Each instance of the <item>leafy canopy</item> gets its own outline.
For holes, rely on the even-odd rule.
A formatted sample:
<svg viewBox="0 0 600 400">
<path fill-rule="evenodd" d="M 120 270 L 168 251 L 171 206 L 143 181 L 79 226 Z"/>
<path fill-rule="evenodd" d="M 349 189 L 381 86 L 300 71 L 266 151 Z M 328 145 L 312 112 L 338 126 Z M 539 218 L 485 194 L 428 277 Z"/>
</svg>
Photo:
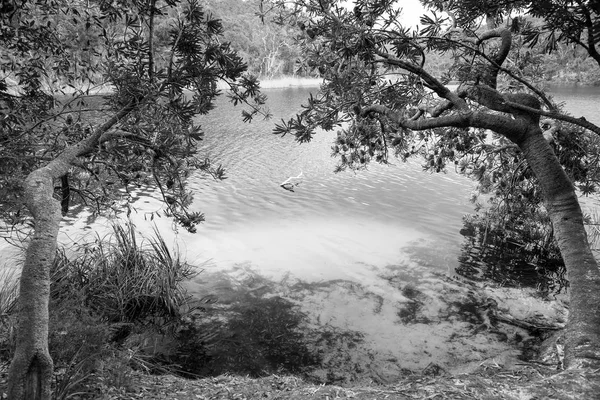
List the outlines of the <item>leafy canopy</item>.
<svg viewBox="0 0 600 400">
<path fill-rule="evenodd" d="M 537 97 L 553 117 L 560 109 L 541 89 L 541 58 L 532 57 L 528 39 L 533 26 L 522 17 L 511 17 L 512 12 L 530 10 L 532 2 L 429 1 L 423 2 L 438 12 L 422 17 L 420 30 L 414 31 L 401 25 L 399 18 L 402 3 L 398 1 L 356 1 L 352 8 L 340 1 L 304 0 L 290 3 L 281 1 L 263 2 L 264 13 L 274 15 L 277 22 L 297 25 L 302 31 L 298 38 L 304 54 L 302 67 L 320 74 L 325 79 L 319 93 L 311 96 L 295 118 L 280 123 L 275 130 L 278 135 L 292 134 L 301 142 L 308 142 L 320 130 L 337 131 L 331 153 L 339 159 L 337 170 L 366 168 L 370 162 L 388 163 L 393 155 L 403 160 L 414 157 L 422 157 L 424 171 L 442 172 L 451 168 L 476 180 L 479 190 L 504 217 L 523 218 L 541 202 L 538 186 L 520 150 L 506 136 L 490 132 L 490 127 L 455 123 L 460 114 L 479 111 L 493 115 L 498 111 L 516 113 L 504 105 L 508 99 L 535 110 L 539 105 Z M 596 192 L 598 183 L 598 139 L 585 131 L 584 127 L 600 132 L 592 123 L 562 115 L 561 119 L 541 119 L 546 137 L 553 145 L 561 163 L 584 194 Z M 453 61 L 448 70 L 435 77 L 428 59 L 438 53 Z M 458 110 L 448 98 L 466 102 L 464 109 Z"/>
<path fill-rule="evenodd" d="M 114 206 L 123 207 L 121 200 L 133 197 L 136 190 L 157 187 L 166 201 L 169 214 L 190 231 L 203 217 L 201 213 L 187 211 L 192 196 L 185 188 L 185 179 L 191 171 L 199 169 L 217 178 L 225 178 L 223 169 L 198 156 L 198 145 L 204 133 L 193 117 L 211 111 L 224 83 L 228 88 L 231 101 L 250 105 L 249 109 L 243 111 L 243 119 L 249 121 L 258 114 L 267 115 L 263 107 L 266 98 L 260 93 L 257 79 L 246 73 L 247 65 L 222 37 L 223 25 L 196 0 L 162 0 L 77 1 L 46 0 L 34 2 L 15 3 L 13 12 L 0 14 L 0 168 L 0 211 L 2 219 L 10 228 L 29 220 L 22 199 L 23 181 L 29 173 L 54 159 L 66 149 L 100 131 L 101 137 L 57 183 L 56 197 L 62 201 L 64 215 L 75 205 L 86 205 L 98 211 Z"/>
</svg>

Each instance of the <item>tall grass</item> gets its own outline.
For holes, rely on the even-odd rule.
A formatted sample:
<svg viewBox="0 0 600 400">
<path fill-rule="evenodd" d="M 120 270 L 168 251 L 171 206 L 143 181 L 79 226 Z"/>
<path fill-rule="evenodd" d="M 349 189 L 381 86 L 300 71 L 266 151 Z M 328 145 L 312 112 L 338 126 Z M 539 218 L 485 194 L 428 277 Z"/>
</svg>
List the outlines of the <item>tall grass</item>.
<svg viewBox="0 0 600 400">
<path fill-rule="evenodd" d="M 13 312 L 18 292 L 18 275 L 15 269 L 11 268 L 2 268 L 0 271 L 0 322 L 2 320 Z"/>
<path fill-rule="evenodd" d="M 18 293 L 18 274 L 13 268 L 4 268 L 0 270 L 0 362 L 8 360 L 13 346 L 13 341 L 14 321 L 11 317 L 16 309 L 16 301 Z"/>
<path fill-rule="evenodd" d="M 588 215 L 584 216 L 586 230 L 588 235 L 588 240 L 593 253 L 596 259 L 600 262 L 600 213 L 598 210 L 594 210 Z"/>
<path fill-rule="evenodd" d="M 58 250 L 51 272 L 50 334 L 49 341 L 50 351 L 57 367 L 55 398 L 74 398 L 82 391 L 88 393 L 90 388 L 105 385 L 109 382 L 126 382 L 131 367 L 142 367 L 147 369 L 155 354 L 143 353 L 141 344 L 157 337 L 157 332 L 175 342 L 177 329 L 184 323 L 184 317 L 190 310 L 190 297 L 183 288 L 182 283 L 196 274 L 196 269 L 181 260 L 178 254 L 169 247 L 156 229 L 150 238 L 141 237 L 131 222 L 124 225 L 114 225 L 112 234 L 76 248 L 73 256 L 68 256 L 64 249 Z M 170 366 L 159 366 L 164 370 Z"/>
<path fill-rule="evenodd" d="M 190 298 L 180 284 L 197 274 L 197 270 L 184 262 L 169 247 L 156 229 L 151 239 L 139 238 L 132 223 L 124 225 L 114 225 L 112 235 L 107 238 L 98 238 L 94 243 L 83 245 L 78 257 L 69 259 L 63 249 L 58 253 L 52 272 L 52 297 L 57 300 L 72 295 L 74 291 L 80 292 L 86 306 L 98 313 L 111 323 L 130 323 L 144 319 L 167 320 L 178 316 L 182 307 L 188 306 Z"/>
</svg>

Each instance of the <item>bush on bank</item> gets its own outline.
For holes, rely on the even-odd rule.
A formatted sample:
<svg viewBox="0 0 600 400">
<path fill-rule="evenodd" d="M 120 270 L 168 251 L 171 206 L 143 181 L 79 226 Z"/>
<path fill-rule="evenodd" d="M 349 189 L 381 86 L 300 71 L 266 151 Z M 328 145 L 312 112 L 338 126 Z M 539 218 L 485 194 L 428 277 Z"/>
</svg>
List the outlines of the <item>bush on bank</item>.
<svg viewBox="0 0 600 400">
<path fill-rule="evenodd" d="M 65 399 L 74 397 L 89 398 L 114 390 L 130 391 L 135 370 L 150 373 L 172 373 L 190 378 L 230 373 L 257 376 L 278 372 L 301 372 L 303 368 L 318 362 L 306 345 L 299 330 L 305 316 L 286 300 L 280 298 L 256 299 L 251 296 L 243 296 L 234 303 L 211 312 L 208 304 L 217 300 L 212 296 L 200 299 L 191 297 L 182 284 L 199 273 L 199 269 L 186 263 L 169 248 L 157 230 L 151 238 L 140 238 L 132 223 L 121 226 L 114 225 L 112 235 L 81 246 L 69 253 L 63 249 L 58 251 L 51 272 L 50 321 L 49 346 L 55 365 L 54 398 Z M 14 348 L 12 332 L 16 322 L 16 279 L 5 279 L 4 287 L 0 287 L 0 357 L 7 365 Z M 0 378 L 0 398 L 4 389 Z"/>
</svg>

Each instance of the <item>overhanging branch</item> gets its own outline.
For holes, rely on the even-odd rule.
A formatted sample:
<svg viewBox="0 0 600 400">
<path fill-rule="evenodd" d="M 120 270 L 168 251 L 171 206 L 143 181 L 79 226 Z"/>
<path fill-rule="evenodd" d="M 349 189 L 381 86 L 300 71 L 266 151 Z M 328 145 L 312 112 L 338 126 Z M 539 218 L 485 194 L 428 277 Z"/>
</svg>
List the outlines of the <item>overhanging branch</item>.
<svg viewBox="0 0 600 400">
<path fill-rule="evenodd" d="M 543 92 L 524 79 L 520 77 L 514 73 L 510 70 L 500 65 L 496 64 L 494 60 L 484 53 L 476 48 L 473 47 L 460 41 L 449 38 L 443 37 L 441 38 L 436 38 L 436 40 L 444 41 L 450 43 L 455 44 L 464 48 L 474 53 L 483 58 L 500 71 L 506 74 L 517 81 L 522 84 L 538 96 L 544 103 L 549 110 L 554 110 L 557 108 L 555 106 L 548 98 Z M 432 38 L 426 37 L 422 37 L 419 39 L 425 39 L 429 40 Z"/>
<path fill-rule="evenodd" d="M 490 62 L 490 65 L 484 77 L 483 77 L 486 84 L 494 88 L 497 88 L 497 77 L 503 63 L 508 55 L 512 45 L 512 36 L 509 30 L 505 28 L 498 28 L 486 32 L 482 35 L 480 37 L 477 43 L 478 45 L 485 41 L 494 38 L 500 38 L 501 42 L 500 47 L 495 57 L 491 60 L 486 57 Z"/>
<path fill-rule="evenodd" d="M 554 112 L 548 112 L 521 104 L 509 101 L 506 101 L 505 104 L 510 107 L 531 113 L 533 113 L 541 116 L 545 116 L 550 118 L 567 122 L 574 124 L 589 130 L 599 135 L 600 135 L 600 127 L 588 121 L 583 117 L 577 118 L 565 115 L 560 113 Z"/>
<path fill-rule="evenodd" d="M 359 113 L 360 117 L 365 117 L 370 113 L 378 113 L 384 115 L 397 125 L 407 129 L 420 131 L 430 129 L 450 127 L 467 128 L 479 128 L 491 130 L 505 137 L 515 143 L 519 141 L 522 136 L 527 130 L 527 123 L 519 119 L 515 119 L 502 115 L 489 113 L 478 111 L 472 111 L 437 117 L 424 119 L 405 118 L 402 113 L 382 105 L 375 104 L 362 108 Z"/>
<path fill-rule="evenodd" d="M 412 63 L 398 59 L 383 51 L 377 50 L 376 54 L 382 58 L 381 62 L 396 66 L 420 77 L 427 85 L 430 88 L 440 97 L 448 100 L 459 110 L 468 111 L 469 109 L 464 100 L 462 99 L 455 93 L 450 90 L 436 78 L 434 77 L 422 68 Z"/>
<path fill-rule="evenodd" d="M 424 119 L 419 119 L 405 118 L 401 113 L 382 105 L 370 105 L 360 110 L 360 115 L 364 117 L 373 112 L 384 115 L 392 121 L 402 127 L 413 130 L 424 130 L 445 127 L 469 127 L 469 114 L 465 113 L 461 114 L 455 114 L 441 117 Z"/>
</svg>

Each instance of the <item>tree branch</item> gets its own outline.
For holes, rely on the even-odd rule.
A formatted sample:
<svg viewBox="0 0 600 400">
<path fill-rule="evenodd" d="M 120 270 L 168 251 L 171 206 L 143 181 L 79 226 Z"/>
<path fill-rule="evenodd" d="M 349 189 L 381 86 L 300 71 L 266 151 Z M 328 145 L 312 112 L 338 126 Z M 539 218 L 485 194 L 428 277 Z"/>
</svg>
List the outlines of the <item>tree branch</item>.
<svg viewBox="0 0 600 400">
<path fill-rule="evenodd" d="M 522 84 L 538 96 L 546 105 L 549 110 L 555 110 L 556 108 L 543 92 L 532 85 L 527 81 L 518 76 L 508 69 L 503 67 L 500 65 L 495 65 L 500 71 L 506 74 L 517 81 Z M 440 40 L 458 45 L 476 54 L 492 64 L 495 64 L 495 61 L 481 51 L 462 42 L 453 39 L 445 38 L 436 38 L 436 40 Z M 422 39 L 431 39 L 426 37 Z"/>
<path fill-rule="evenodd" d="M 553 119 L 560 120 L 574 124 L 589 130 L 599 135 L 600 135 L 600 127 L 588 121 L 583 117 L 577 118 L 569 116 L 556 112 L 548 112 L 538 109 L 534 108 L 518 103 L 510 101 L 506 101 L 505 104 L 510 107 L 524 111 L 529 113 L 533 113 L 541 116 L 545 116 Z"/>
<path fill-rule="evenodd" d="M 154 25 L 156 0 L 150 0 L 150 9 L 148 25 L 149 25 L 148 42 L 148 55 L 149 59 L 148 64 L 148 76 L 151 84 L 154 80 Z"/>
<path fill-rule="evenodd" d="M 69 160 L 70 164 L 75 158 L 88 154 L 94 150 L 100 141 L 100 138 L 111 128 L 138 106 L 141 101 L 135 100 L 131 100 L 128 104 L 102 125 L 95 130 L 90 136 L 82 140 L 76 144 L 67 148 L 59 157 L 62 157 Z"/>
<path fill-rule="evenodd" d="M 471 127 L 476 128 L 489 129 L 508 138 L 510 140 L 517 143 L 528 127 L 523 121 L 496 114 L 472 111 L 433 118 L 423 119 L 404 118 L 402 114 L 387 107 L 382 105 L 375 104 L 365 107 L 359 111 L 359 115 L 364 117 L 373 112 L 384 115 L 393 122 L 404 128 L 418 131 L 437 128 L 452 127 L 466 128 Z"/>
<path fill-rule="evenodd" d="M 384 59 L 380 62 L 384 62 L 398 67 L 419 76 L 427 85 L 431 89 L 440 97 L 448 100 L 458 109 L 464 111 L 470 111 L 464 100 L 455 93 L 450 90 L 438 80 L 422 68 L 414 64 L 396 58 L 386 53 L 376 49 L 376 54 Z"/>
<path fill-rule="evenodd" d="M 170 82 L 172 79 L 172 72 L 176 47 L 177 47 L 183 33 L 183 30 L 181 26 L 180 28 L 177 37 L 174 42 L 170 52 L 169 63 L 167 71 L 167 80 L 164 82 Z"/>
<path fill-rule="evenodd" d="M 512 35 L 508 29 L 504 28 L 498 28 L 486 32 L 478 39 L 477 44 L 478 45 L 487 40 L 494 38 L 501 38 L 501 44 L 498 52 L 494 59 L 490 60 L 490 67 L 486 74 L 483 78 L 485 83 L 491 87 L 496 88 L 497 86 L 497 77 L 501 67 L 509 53 L 512 45 Z"/>
</svg>

